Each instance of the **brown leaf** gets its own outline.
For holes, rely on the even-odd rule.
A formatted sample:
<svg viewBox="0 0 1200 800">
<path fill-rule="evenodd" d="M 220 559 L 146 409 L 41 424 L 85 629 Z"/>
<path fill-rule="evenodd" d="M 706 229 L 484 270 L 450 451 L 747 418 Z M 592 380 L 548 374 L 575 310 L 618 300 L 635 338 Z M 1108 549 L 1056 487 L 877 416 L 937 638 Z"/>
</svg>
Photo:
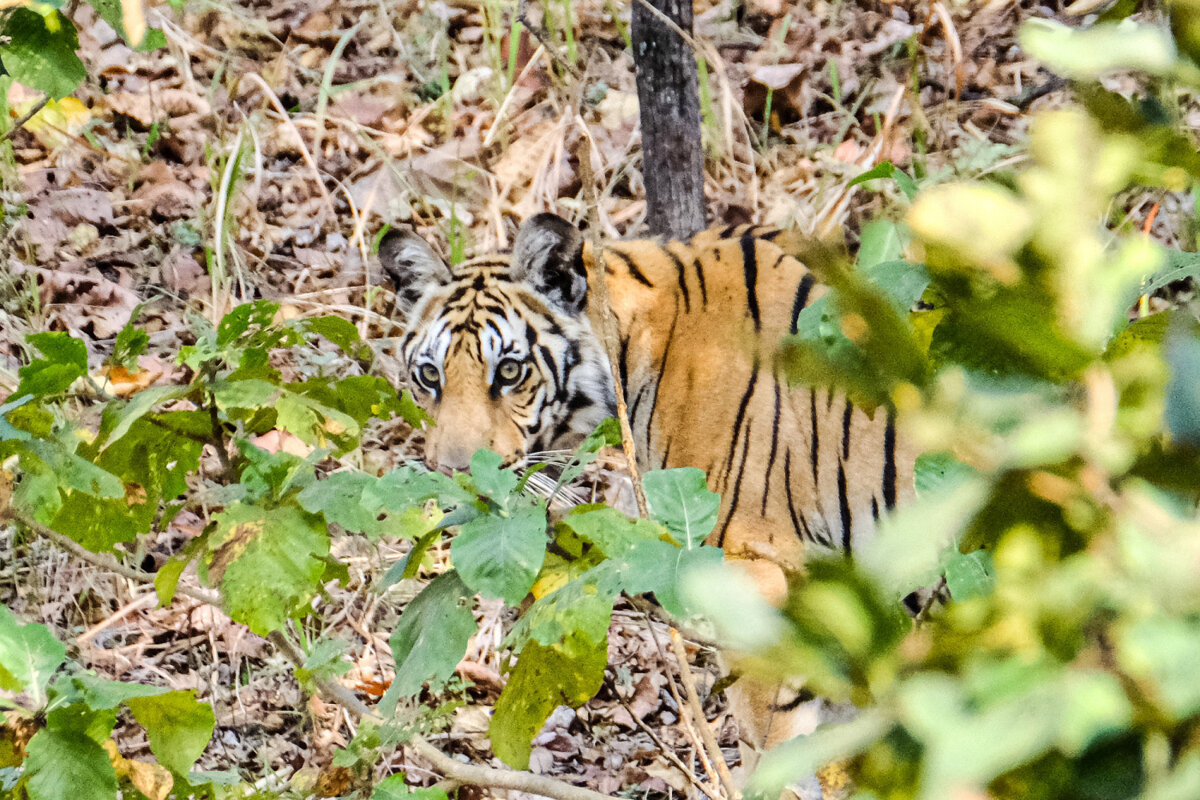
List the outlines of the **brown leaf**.
<svg viewBox="0 0 1200 800">
<path fill-rule="evenodd" d="M 137 93 L 125 91 L 114 92 L 105 98 L 107 104 L 114 114 L 119 114 L 137 123 L 147 130 L 156 122 L 161 122 L 172 117 L 180 117 L 190 114 L 208 115 L 213 111 L 207 100 L 201 95 L 181 89 L 167 88 L 152 92 Z"/>
<path fill-rule="evenodd" d="M 760 66 L 754 69 L 750 74 L 751 79 L 774 90 L 782 90 L 805 71 L 805 64 L 793 63 L 791 64 L 779 64 Z"/>
<path fill-rule="evenodd" d="M 203 193 L 177 178 L 169 166 L 162 162 L 153 162 L 144 169 L 140 175 L 141 183 L 133 194 L 133 199 L 140 207 L 154 217 L 160 219 L 175 219 L 189 217 L 204 203 L 205 197 Z"/>
</svg>

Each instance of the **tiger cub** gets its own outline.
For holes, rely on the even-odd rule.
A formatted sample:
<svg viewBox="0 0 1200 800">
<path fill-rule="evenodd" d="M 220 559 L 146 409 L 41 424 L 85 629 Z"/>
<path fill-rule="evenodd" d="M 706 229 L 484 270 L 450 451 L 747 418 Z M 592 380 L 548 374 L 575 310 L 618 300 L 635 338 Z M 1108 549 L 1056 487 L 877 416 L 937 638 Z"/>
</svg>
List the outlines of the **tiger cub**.
<svg viewBox="0 0 1200 800">
<path fill-rule="evenodd" d="M 722 499 L 717 526 L 708 539 L 749 571 L 769 598 L 781 598 L 789 575 L 802 569 L 806 547 L 847 554 L 874 531 L 879 515 L 913 493 L 913 455 L 899 442 L 893 418 L 884 409 L 869 417 L 836 392 L 790 386 L 775 359 L 780 339 L 796 330 L 797 314 L 824 291 L 801 262 L 785 253 L 763 229 L 733 228 L 700 233 L 690 242 L 630 241 L 605 244 L 602 256 L 619 337 L 618 364 L 641 469 L 699 466 Z M 528 219 L 517 232 L 512 255 L 487 255 L 450 268 L 415 233 L 394 229 L 380 241 L 380 257 L 409 321 L 401 352 L 415 395 L 436 423 L 428 434 L 426 460 L 435 466 L 464 469 L 474 451 L 487 446 L 513 464 L 540 450 L 574 446 L 615 408 L 607 357 L 586 315 L 587 274 L 595 255 L 575 226 L 551 213 Z M 770 721 L 784 697 L 732 697 L 743 735 L 756 748 L 769 746 L 798 732 Z"/>
</svg>

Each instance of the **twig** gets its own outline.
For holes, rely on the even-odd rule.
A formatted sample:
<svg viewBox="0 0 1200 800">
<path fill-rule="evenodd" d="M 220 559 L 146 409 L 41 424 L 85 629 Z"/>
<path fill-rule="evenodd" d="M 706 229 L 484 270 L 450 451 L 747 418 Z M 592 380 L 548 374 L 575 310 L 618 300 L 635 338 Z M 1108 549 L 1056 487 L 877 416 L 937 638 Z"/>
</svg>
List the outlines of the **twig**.
<svg viewBox="0 0 1200 800">
<path fill-rule="evenodd" d="M 12 123 L 11 127 L 0 136 L 0 142 L 6 141 L 10 138 L 34 116 L 46 106 L 51 98 L 48 94 L 40 100 L 27 112 L 18 118 Z"/>
<path fill-rule="evenodd" d="M 670 641 L 677 660 L 689 707 L 706 749 L 717 770 L 723 787 L 729 800 L 739 800 L 743 796 L 734 783 L 727 764 L 705 715 L 699 697 L 694 678 L 690 669 L 682 639 L 677 630 L 670 628 Z"/>
<path fill-rule="evenodd" d="M 576 68 L 559 54 L 555 45 L 550 39 L 548 31 L 540 25 L 535 24 L 528 18 L 528 12 L 530 0 L 519 0 L 517 10 L 517 18 L 525 27 L 539 42 L 551 59 L 554 62 L 564 69 L 577 81 L 582 80 L 583 76 Z"/>
<path fill-rule="evenodd" d="M 443 753 L 422 736 L 414 735 L 410 742 L 416 753 L 433 764 L 438 771 L 457 784 L 468 784 L 520 791 L 560 800 L 613 800 L 610 796 L 556 779 L 524 772 L 497 769 L 462 763 Z M 318 686 L 323 694 L 363 718 L 382 725 L 385 721 L 349 689 L 335 681 L 319 680 Z M 304 652 L 279 631 L 267 637 L 294 664 L 303 664 L 305 657 Z"/>
<path fill-rule="evenodd" d="M 636 725 L 648 735 L 656 745 L 661 753 L 687 778 L 690 783 L 711 798 L 718 797 L 718 790 L 714 787 L 698 778 L 689 767 L 682 762 L 647 724 L 638 717 L 625 699 L 617 695 L 618 699 Z"/>
<path fill-rule="evenodd" d="M 610 303 L 606 276 L 607 270 L 602 246 L 599 240 L 599 224 L 594 176 L 591 169 L 591 136 L 585 125 L 579 122 L 581 137 L 576 142 L 574 154 L 577 160 L 581 185 L 588 217 L 588 237 L 592 252 L 591 273 L 588 277 L 589 292 L 588 313 L 594 324 L 598 323 L 600 338 L 605 348 L 614 385 L 618 416 L 622 435 L 622 445 L 625 453 L 640 516 L 646 519 L 649 515 L 643 484 L 636 460 L 636 450 L 621 378 L 618 366 L 620 362 L 617 325 Z"/>
<path fill-rule="evenodd" d="M 155 575 L 123 564 L 111 555 L 92 552 L 68 537 L 38 522 L 29 516 L 10 507 L 0 511 L 0 521 L 7 519 L 13 520 L 82 560 L 133 581 L 153 585 L 155 581 Z M 200 587 L 193 587 L 180 583 L 176 589 L 176 593 L 204 603 L 221 607 L 221 597 L 217 592 Z"/>
</svg>

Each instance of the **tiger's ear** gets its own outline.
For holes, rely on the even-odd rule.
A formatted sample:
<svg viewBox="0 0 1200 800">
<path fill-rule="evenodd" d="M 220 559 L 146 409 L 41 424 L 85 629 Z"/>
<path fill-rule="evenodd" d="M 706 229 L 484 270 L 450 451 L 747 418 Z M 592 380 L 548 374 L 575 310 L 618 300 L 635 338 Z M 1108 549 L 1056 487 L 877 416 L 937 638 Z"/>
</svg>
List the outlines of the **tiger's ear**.
<svg viewBox="0 0 1200 800">
<path fill-rule="evenodd" d="M 403 311 L 407 312 L 431 284 L 443 284 L 449 282 L 452 276 L 448 267 L 423 238 L 409 228 L 392 228 L 380 240 L 378 251 L 381 266 L 393 285 L 397 295 L 397 300 Z"/>
<path fill-rule="evenodd" d="M 525 221 L 518 230 L 513 249 L 513 277 L 518 280 L 524 280 L 553 303 L 569 313 L 576 315 L 585 310 L 587 294 L 587 279 L 583 256 L 583 236 L 575 226 L 563 218 L 551 213 L 541 213 Z"/>
</svg>

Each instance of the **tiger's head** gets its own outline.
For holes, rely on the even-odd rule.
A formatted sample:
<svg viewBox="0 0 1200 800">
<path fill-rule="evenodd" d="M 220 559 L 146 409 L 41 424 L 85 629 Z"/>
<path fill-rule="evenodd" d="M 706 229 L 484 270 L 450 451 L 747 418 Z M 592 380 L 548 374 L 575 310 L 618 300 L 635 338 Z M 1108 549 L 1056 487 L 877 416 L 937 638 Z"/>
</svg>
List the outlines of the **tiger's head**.
<svg viewBox="0 0 1200 800">
<path fill-rule="evenodd" d="M 435 422 L 426 439 L 425 460 L 433 468 L 465 469 L 475 451 L 484 447 L 499 453 L 507 464 L 516 464 L 539 452 L 572 448 L 613 412 L 614 400 L 609 367 L 586 315 L 587 285 L 580 232 L 567 221 L 550 213 L 528 219 L 517 232 L 512 254 L 485 255 L 450 268 L 423 239 L 410 230 L 392 229 L 379 243 L 380 264 L 395 286 L 398 305 L 408 325 L 400 350 L 414 396 Z"/>
</svg>

